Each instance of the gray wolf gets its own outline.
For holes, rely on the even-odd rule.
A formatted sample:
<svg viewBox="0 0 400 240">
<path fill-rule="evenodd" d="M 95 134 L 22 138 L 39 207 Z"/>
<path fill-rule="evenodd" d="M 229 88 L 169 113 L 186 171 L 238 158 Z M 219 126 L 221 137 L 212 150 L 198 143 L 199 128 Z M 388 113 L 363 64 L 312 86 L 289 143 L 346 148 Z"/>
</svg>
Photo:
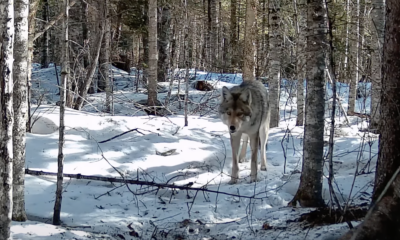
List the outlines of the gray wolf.
<svg viewBox="0 0 400 240">
<path fill-rule="evenodd" d="M 232 150 L 232 170 L 230 184 L 236 184 L 239 176 L 239 170 L 238 161 L 242 163 L 245 158 L 248 139 L 250 139 L 251 155 L 251 182 L 257 181 L 257 167 L 258 149 L 260 149 L 261 155 L 261 170 L 266 171 L 266 147 L 268 136 L 270 117 L 270 109 L 267 90 L 261 82 L 255 81 L 247 81 L 230 89 L 223 87 L 221 101 L 219 107 L 219 115 L 223 123 L 228 127 L 230 134 L 230 139 Z M 243 139 L 243 145 L 239 157 L 240 139 Z"/>
</svg>

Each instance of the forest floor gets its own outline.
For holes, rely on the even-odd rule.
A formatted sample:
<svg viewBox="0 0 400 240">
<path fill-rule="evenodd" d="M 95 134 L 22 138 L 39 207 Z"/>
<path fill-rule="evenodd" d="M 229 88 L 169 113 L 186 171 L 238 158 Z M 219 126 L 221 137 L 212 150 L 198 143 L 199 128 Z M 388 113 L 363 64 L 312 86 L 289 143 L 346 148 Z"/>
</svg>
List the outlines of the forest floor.
<svg viewBox="0 0 400 240">
<path fill-rule="evenodd" d="M 240 163 L 240 181 L 234 185 L 228 184 L 231 167 L 231 152 L 228 129 L 218 118 L 217 111 L 219 91 L 222 86 L 232 86 L 241 82 L 241 74 L 209 74 L 191 71 L 190 97 L 188 126 L 184 127 L 183 104 L 178 96 L 178 83 L 181 95 L 185 89 L 185 81 L 174 81 L 168 116 L 148 116 L 136 102 L 147 98 L 146 90 L 139 84 L 136 92 L 136 75 L 134 69 L 129 73 L 113 68 L 114 86 L 114 115 L 104 113 L 105 93 L 91 94 L 82 111 L 66 109 L 66 132 L 64 173 L 120 178 L 179 185 L 189 185 L 219 192 L 193 191 L 89 180 L 64 178 L 64 189 L 61 214 L 62 226 L 51 225 L 55 197 L 56 177 L 26 175 L 25 184 L 26 209 L 29 221 L 22 223 L 12 222 L 13 239 L 39 239 L 43 240 L 72 239 L 282 239 L 326 239 L 339 236 L 349 228 L 346 223 L 308 223 L 301 215 L 316 209 L 286 207 L 298 188 L 301 168 L 303 127 L 296 127 L 296 98 L 294 81 L 282 81 L 280 104 L 281 120 L 279 126 L 270 130 L 267 153 L 267 172 L 259 172 L 259 182 L 249 183 L 250 161 Z M 334 189 L 341 203 L 353 206 L 368 206 L 371 194 L 377 155 L 378 135 L 363 131 L 367 126 L 366 119 L 350 115 L 347 122 L 343 114 L 338 110 L 336 121 L 334 157 L 335 180 Z M 59 106 L 55 105 L 59 97 L 54 67 L 42 69 L 35 63 L 33 74 L 33 101 L 34 125 L 31 133 L 27 133 L 26 169 L 57 172 Z M 193 82 L 204 79 L 214 85 L 215 91 L 202 92 L 193 88 Z M 343 107 L 347 108 L 348 85 L 338 83 L 338 91 Z M 358 113 L 368 113 L 370 99 L 362 97 L 357 100 Z M 324 139 L 328 141 L 329 111 L 331 100 L 328 96 L 326 103 L 326 129 Z M 170 83 L 162 83 L 158 97 L 163 103 Z M 327 203 L 331 204 L 328 183 L 324 177 L 323 196 Z M 364 89 L 369 90 L 369 84 L 363 84 Z M 120 136 L 115 137 L 132 129 L 137 129 Z M 327 95 L 332 94 L 328 84 Z M 354 220 L 352 225 L 357 225 L 359 220 Z M 327 176 L 327 163 L 324 168 Z M 328 147 L 326 143 L 325 158 Z"/>
</svg>

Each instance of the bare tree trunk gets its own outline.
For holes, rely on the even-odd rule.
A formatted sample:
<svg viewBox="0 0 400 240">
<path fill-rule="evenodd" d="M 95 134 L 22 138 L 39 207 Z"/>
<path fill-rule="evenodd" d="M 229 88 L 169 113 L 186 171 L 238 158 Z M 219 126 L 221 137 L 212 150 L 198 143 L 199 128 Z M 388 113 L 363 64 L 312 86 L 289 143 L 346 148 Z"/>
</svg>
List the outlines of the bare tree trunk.
<svg viewBox="0 0 400 240">
<path fill-rule="evenodd" d="M 65 141 L 65 126 L 64 119 L 67 94 L 66 95 L 67 86 L 69 75 L 69 40 L 68 32 L 69 8 L 69 0 L 63 0 L 63 5 L 64 15 L 62 25 L 62 62 L 61 79 L 60 102 L 60 119 L 59 132 L 58 155 L 58 166 L 57 181 L 56 196 L 54 208 L 53 219 L 53 225 L 61 225 L 60 213 L 61 214 L 62 199 L 63 185 L 63 174 L 64 156 L 63 149 Z"/>
<path fill-rule="evenodd" d="M 262 0 L 262 11 L 261 32 L 261 49 L 260 53 L 258 53 L 260 60 L 260 72 L 260 76 L 266 76 L 268 72 L 267 73 L 268 54 L 269 46 L 268 35 L 267 31 L 269 20 L 268 0 Z"/>
<path fill-rule="evenodd" d="M 42 49 L 41 68 L 47 68 L 49 63 L 49 58 L 48 60 L 49 54 L 49 37 L 50 39 L 49 31 L 47 31 L 43 34 L 42 43 Z M 43 0 L 42 15 L 43 20 L 47 23 L 49 22 L 49 7 L 48 0 Z"/>
<path fill-rule="evenodd" d="M 149 0 L 149 10 L 148 14 L 149 18 L 148 30 L 149 46 L 149 69 L 148 90 L 148 106 L 157 106 L 157 67 L 158 61 L 157 38 L 157 0 Z"/>
<path fill-rule="evenodd" d="M 356 2 L 352 10 L 353 15 L 352 18 L 350 29 L 351 34 L 350 35 L 353 40 L 350 43 L 350 63 L 351 75 L 350 73 L 351 78 L 349 84 L 348 115 L 354 114 L 356 101 L 358 81 L 359 81 L 360 61 L 360 0 L 356 0 Z"/>
<path fill-rule="evenodd" d="M 83 106 L 84 100 L 85 100 L 89 89 L 93 81 L 94 74 L 95 72 L 99 57 L 103 38 L 105 29 L 105 22 L 104 17 L 105 16 L 101 15 L 98 17 L 103 19 L 103 20 L 101 24 L 100 32 L 98 34 L 96 40 L 97 38 L 97 44 L 93 46 L 96 47 L 96 51 L 91 62 L 90 68 L 89 69 L 85 80 L 81 85 L 78 91 L 78 96 L 75 102 L 74 108 L 77 110 L 81 110 Z"/>
<path fill-rule="evenodd" d="M 185 41 L 184 39 L 185 45 L 185 68 L 186 66 L 185 81 L 186 86 L 185 93 L 185 104 L 184 108 L 185 120 L 185 126 L 188 126 L 188 104 L 189 98 L 189 71 L 191 67 L 192 61 L 192 45 L 193 43 L 192 38 L 193 32 L 191 28 L 192 27 L 190 23 L 191 23 L 192 19 L 189 15 L 187 7 L 187 0 L 185 0 L 185 11 L 186 9 L 185 18 L 186 21 L 185 26 Z"/>
<path fill-rule="evenodd" d="M 88 17 L 87 15 L 89 14 L 88 9 L 88 5 L 85 0 L 81 0 L 81 5 L 82 23 L 81 21 L 82 29 L 82 41 L 83 39 L 82 45 L 86 49 L 88 44 L 89 38 L 88 19 Z M 86 69 L 89 65 L 90 64 L 89 59 L 89 54 L 84 54 L 83 59 L 83 67 Z"/>
<path fill-rule="evenodd" d="M 28 21 L 29 26 L 28 29 L 29 34 L 28 41 L 28 63 L 27 61 L 28 69 L 28 75 L 27 80 L 28 92 L 27 94 L 28 104 L 27 125 L 26 123 L 27 132 L 31 132 L 31 119 L 30 104 L 31 88 L 32 66 L 33 55 L 34 47 L 34 43 L 35 27 L 36 19 L 35 21 L 37 11 L 39 6 L 40 0 L 30 0 L 29 12 Z"/>
<path fill-rule="evenodd" d="M 242 69 L 243 75 L 243 81 L 250 81 L 255 80 L 255 67 L 256 63 L 255 58 L 256 48 L 257 26 L 257 20 L 258 0 L 246 0 L 246 23 L 245 28 L 244 51 L 244 58 L 243 71 Z"/>
<path fill-rule="evenodd" d="M 372 83 L 371 96 L 371 106 L 370 115 L 371 117 L 370 128 L 377 129 L 379 124 L 380 118 L 380 108 L 381 86 L 381 79 L 382 55 L 383 49 L 382 49 L 384 37 L 385 15 L 385 0 L 372 0 L 372 27 L 373 50 L 371 58 L 371 79 Z"/>
<path fill-rule="evenodd" d="M 219 62 L 218 61 L 219 57 L 218 56 L 218 27 L 217 6 L 217 0 L 208 0 L 208 9 L 210 32 L 209 31 L 210 37 L 210 61 L 211 71 L 218 71 L 220 66 Z"/>
<path fill-rule="evenodd" d="M 375 185 L 372 199 L 373 203 L 370 210 L 362 223 L 342 237 L 341 240 L 379 240 L 400 239 L 400 199 L 400 193 L 399 189 L 400 181 L 400 177 L 399 173 L 400 169 L 400 111 L 400 99 L 399 94 L 400 88 L 399 84 L 400 78 L 400 58 L 398 57 L 400 53 L 400 31 L 398 31 L 398 18 L 400 15 L 400 2 L 397 0 L 386 0 L 386 24 L 383 51 L 382 85 L 380 131 L 381 129 L 377 169 L 375 177 Z"/>
<path fill-rule="evenodd" d="M 296 46 L 296 58 L 297 92 L 297 113 L 296 126 L 303 126 L 304 122 L 304 82 L 306 74 L 306 54 L 305 56 L 306 44 L 307 19 L 307 15 L 306 0 L 294 0 L 295 7 L 297 19 L 296 20 L 296 33 L 297 37 Z"/>
<path fill-rule="evenodd" d="M 28 67 L 27 63 L 28 57 L 28 26 L 29 4 L 29 0 L 15 0 L 15 31 L 14 54 L 13 76 L 14 86 L 13 104 L 14 114 L 13 139 L 13 211 L 13 215 L 12 217 L 14 221 L 27 221 L 25 210 L 24 192 L 25 160 L 26 130 L 26 123 L 28 110 L 27 101 L 27 83 Z"/>
<path fill-rule="evenodd" d="M 148 79 L 149 71 L 148 66 L 149 68 L 149 36 L 148 29 L 143 32 L 142 33 L 143 53 L 143 59 L 142 63 L 143 71 L 143 81 L 146 85 L 148 83 Z M 144 24 L 145 26 L 149 26 L 148 9 L 148 4 L 145 4 L 143 11 L 143 18 L 145 22 Z"/>
<path fill-rule="evenodd" d="M 237 0 L 231 0 L 231 5 L 230 9 L 231 13 L 230 18 L 230 42 L 231 66 L 229 67 L 233 68 L 233 69 L 237 67 L 238 61 L 238 56 L 237 51 L 238 53 L 238 46 L 237 48 L 238 43 L 237 30 Z"/>
<path fill-rule="evenodd" d="M 167 78 L 168 69 L 169 55 L 170 36 L 171 22 L 171 18 L 170 7 L 168 3 L 166 3 L 162 8 L 162 14 L 160 18 L 159 28 L 158 51 L 159 51 L 158 56 L 159 54 L 158 63 L 158 82 L 165 82 Z"/>
<path fill-rule="evenodd" d="M 100 6 L 101 11 L 105 17 L 104 21 L 105 21 L 103 41 L 103 45 L 100 51 L 99 62 L 99 70 L 101 76 L 98 85 L 99 91 L 103 91 L 107 93 L 106 94 L 105 111 L 111 113 L 111 97 L 112 93 L 110 81 L 110 54 L 111 26 L 111 22 L 109 14 L 109 0 L 104 0 L 100 2 Z"/>
<path fill-rule="evenodd" d="M 307 21 L 309 29 L 306 50 L 308 54 L 307 63 L 307 91 L 305 113 L 305 123 L 303 149 L 303 156 L 302 171 L 299 188 L 293 199 L 288 205 L 295 205 L 299 202 L 301 207 L 319 207 L 325 205 L 322 195 L 322 188 L 323 166 L 324 161 L 323 157 L 324 145 L 323 137 L 324 129 L 325 98 L 324 100 L 325 89 L 326 43 L 326 37 L 325 28 L 320 26 L 326 26 L 326 10 L 324 6 L 324 0 L 309 0 L 307 7 L 308 12 Z"/>
<path fill-rule="evenodd" d="M 280 95 L 281 61 L 283 39 L 281 32 L 281 20 L 280 16 L 281 0 L 269 0 L 269 47 L 271 51 L 269 53 L 269 68 L 268 80 L 269 94 L 271 114 L 270 127 L 279 127 L 280 117 L 279 109 Z"/>
<path fill-rule="evenodd" d="M 177 22 L 176 18 L 174 18 L 173 31 L 171 38 L 171 47 L 170 54 L 169 65 L 171 66 L 174 66 L 175 65 L 176 51 L 177 46 L 178 32 L 177 27 L 178 29 Z M 173 75 L 174 68 L 172 67 L 172 73 Z"/>
<path fill-rule="evenodd" d="M 14 9 L 13 0 L 6 0 L 1 2 L 0 7 L 1 24 L 0 51 L 0 135 L 0 173 L 1 177 L 0 188 L 0 239 L 11 240 L 11 234 L 10 230 L 11 224 L 13 204 L 13 121 L 13 68 L 13 61 L 14 29 Z"/>
</svg>

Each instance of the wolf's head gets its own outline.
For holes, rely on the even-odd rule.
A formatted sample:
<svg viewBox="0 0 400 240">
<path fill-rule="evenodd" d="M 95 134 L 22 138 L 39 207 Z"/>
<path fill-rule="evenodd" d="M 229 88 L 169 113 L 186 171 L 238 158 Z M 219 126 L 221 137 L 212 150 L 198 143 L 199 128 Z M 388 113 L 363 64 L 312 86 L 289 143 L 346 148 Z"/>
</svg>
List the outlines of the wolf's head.
<svg viewBox="0 0 400 240">
<path fill-rule="evenodd" d="M 240 131 L 242 126 L 244 122 L 250 121 L 251 115 L 251 94 L 249 90 L 240 88 L 235 88 L 231 90 L 226 87 L 222 87 L 222 97 L 221 102 L 219 107 L 219 111 L 220 117 L 223 123 L 228 126 L 230 133 L 234 133 Z"/>
</svg>

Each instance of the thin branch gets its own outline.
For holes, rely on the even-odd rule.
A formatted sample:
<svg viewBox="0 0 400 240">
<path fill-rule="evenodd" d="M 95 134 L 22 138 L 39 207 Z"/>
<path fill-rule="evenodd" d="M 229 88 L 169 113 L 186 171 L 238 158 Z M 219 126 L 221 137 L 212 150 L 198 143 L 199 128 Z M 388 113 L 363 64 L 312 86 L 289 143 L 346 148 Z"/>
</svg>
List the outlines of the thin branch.
<svg viewBox="0 0 400 240">
<path fill-rule="evenodd" d="M 61 12 L 56 18 L 49 22 L 45 25 L 42 31 L 38 32 L 36 32 L 32 39 L 32 41 L 34 41 L 41 36 L 57 22 L 64 17 L 65 12 Z M 72 0 L 69 5 L 69 9 L 70 8 L 76 4 L 77 0 Z"/>
</svg>

